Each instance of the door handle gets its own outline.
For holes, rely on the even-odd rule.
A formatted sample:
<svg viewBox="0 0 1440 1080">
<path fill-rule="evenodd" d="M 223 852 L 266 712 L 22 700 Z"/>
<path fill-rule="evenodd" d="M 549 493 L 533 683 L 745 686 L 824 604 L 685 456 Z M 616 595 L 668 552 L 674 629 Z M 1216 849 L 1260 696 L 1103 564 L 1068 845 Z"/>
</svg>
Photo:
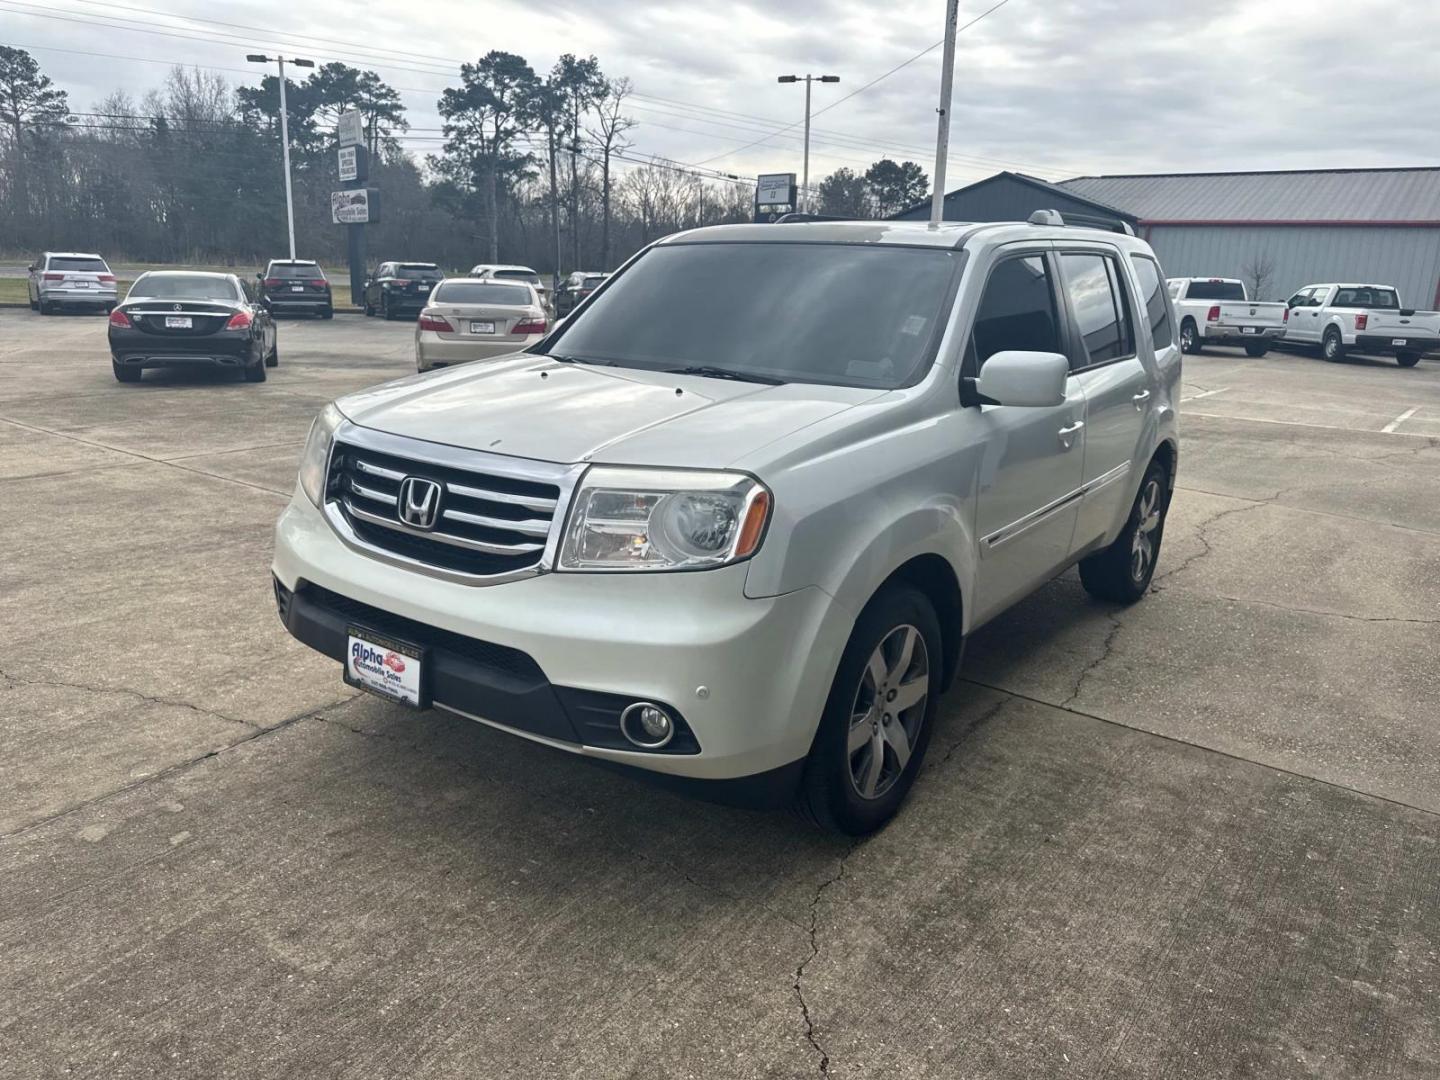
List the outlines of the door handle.
<svg viewBox="0 0 1440 1080">
<path fill-rule="evenodd" d="M 1074 438 L 1085 426 L 1083 421 L 1077 421 L 1074 423 L 1063 427 L 1057 431 L 1057 435 L 1064 449 L 1070 449 L 1073 444 Z"/>
<path fill-rule="evenodd" d="M 1148 401 L 1151 395 L 1148 389 L 1140 392 L 1132 396 L 1132 401 L 1138 410 L 1143 410 L 1144 403 Z"/>
</svg>

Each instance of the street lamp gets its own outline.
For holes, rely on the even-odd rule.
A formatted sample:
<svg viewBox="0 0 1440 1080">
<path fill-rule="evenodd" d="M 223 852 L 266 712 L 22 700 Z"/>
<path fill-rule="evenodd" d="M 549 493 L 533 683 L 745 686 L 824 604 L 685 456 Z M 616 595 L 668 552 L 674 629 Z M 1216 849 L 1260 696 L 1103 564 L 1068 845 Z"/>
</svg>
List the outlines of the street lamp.
<svg viewBox="0 0 1440 1080">
<path fill-rule="evenodd" d="M 280 113 L 285 184 L 286 206 L 290 261 L 295 261 L 296 257 L 293 205 L 288 136 L 288 110 L 287 106 L 285 69 L 286 59 L 282 56 L 269 57 L 262 54 L 247 54 L 246 60 L 253 63 L 268 63 L 273 61 L 278 63 L 279 79 Z M 292 57 L 289 61 L 297 67 L 311 68 L 315 66 L 312 60 Z"/>
<path fill-rule="evenodd" d="M 783 75 L 777 78 L 778 83 L 796 83 L 802 81 L 806 84 L 805 102 L 803 176 L 801 191 L 805 206 L 796 206 L 797 210 L 808 209 L 809 202 L 808 175 L 811 106 L 811 84 L 816 81 L 824 83 L 836 83 L 840 81 L 839 76 L 833 75 L 814 76 L 807 74 L 803 76 L 793 75 Z"/>
</svg>

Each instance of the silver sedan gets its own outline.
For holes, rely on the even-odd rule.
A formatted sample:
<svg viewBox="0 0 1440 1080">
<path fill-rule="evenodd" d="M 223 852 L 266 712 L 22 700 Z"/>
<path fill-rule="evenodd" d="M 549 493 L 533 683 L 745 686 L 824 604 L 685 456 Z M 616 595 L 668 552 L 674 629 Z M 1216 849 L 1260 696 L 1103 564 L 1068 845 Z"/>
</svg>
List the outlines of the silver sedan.
<svg viewBox="0 0 1440 1080">
<path fill-rule="evenodd" d="M 416 368 L 421 372 L 450 365 L 490 359 L 520 351 L 541 339 L 548 330 L 547 318 L 537 291 L 528 283 L 451 277 L 435 287 L 415 326 Z"/>
</svg>

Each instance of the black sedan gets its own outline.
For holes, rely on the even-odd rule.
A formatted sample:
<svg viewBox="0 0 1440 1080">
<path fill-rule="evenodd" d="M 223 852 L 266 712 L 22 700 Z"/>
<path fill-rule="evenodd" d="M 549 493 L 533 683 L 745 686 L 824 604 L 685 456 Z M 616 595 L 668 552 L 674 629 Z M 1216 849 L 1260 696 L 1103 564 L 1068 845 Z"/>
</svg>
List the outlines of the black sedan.
<svg viewBox="0 0 1440 1080">
<path fill-rule="evenodd" d="M 371 316 L 378 313 L 388 320 L 407 315 L 417 315 L 426 304 L 433 287 L 444 279 L 444 274 L 435 263 L 409 262 L 386 262 L 380 264 L 372 278 L 365 283 L 363 301 L 364 315 Z"/>
<path fill-rule="evenodd" d="M 114 376 L 120 382 L 139 382 L 144 368 L 201 366 L 240 371 L 248 382 L 263 382 L 268 368 L 278 365 L 277 330 L 269 312 L 254 299 L 240 279 L 231 274 L 176 271 L 159 271 L 142 274 L 132 285 L 126 298 L 110 315 L 108 332 Z"/>
</svg>

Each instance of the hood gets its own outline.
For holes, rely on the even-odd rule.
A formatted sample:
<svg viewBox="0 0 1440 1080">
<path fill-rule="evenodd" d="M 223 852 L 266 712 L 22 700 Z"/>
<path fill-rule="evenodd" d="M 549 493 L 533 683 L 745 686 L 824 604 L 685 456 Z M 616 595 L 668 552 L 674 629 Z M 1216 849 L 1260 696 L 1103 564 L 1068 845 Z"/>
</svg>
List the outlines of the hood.
<svg viewBox="0 0 1440 1080">
<path fill-rule="evenodd" d="M 514 358 L 472 364 L 384 384 L 340 399 L 337 406 L 353 423 L 390 433 L 459 447 L 561 463 L 591 462 L 720 468 L 769 443 L 885 393 L 881 390 L 801 384 L 773 385 L 563 363 L 544 357 L 518 353 Z"/>
</svg>

